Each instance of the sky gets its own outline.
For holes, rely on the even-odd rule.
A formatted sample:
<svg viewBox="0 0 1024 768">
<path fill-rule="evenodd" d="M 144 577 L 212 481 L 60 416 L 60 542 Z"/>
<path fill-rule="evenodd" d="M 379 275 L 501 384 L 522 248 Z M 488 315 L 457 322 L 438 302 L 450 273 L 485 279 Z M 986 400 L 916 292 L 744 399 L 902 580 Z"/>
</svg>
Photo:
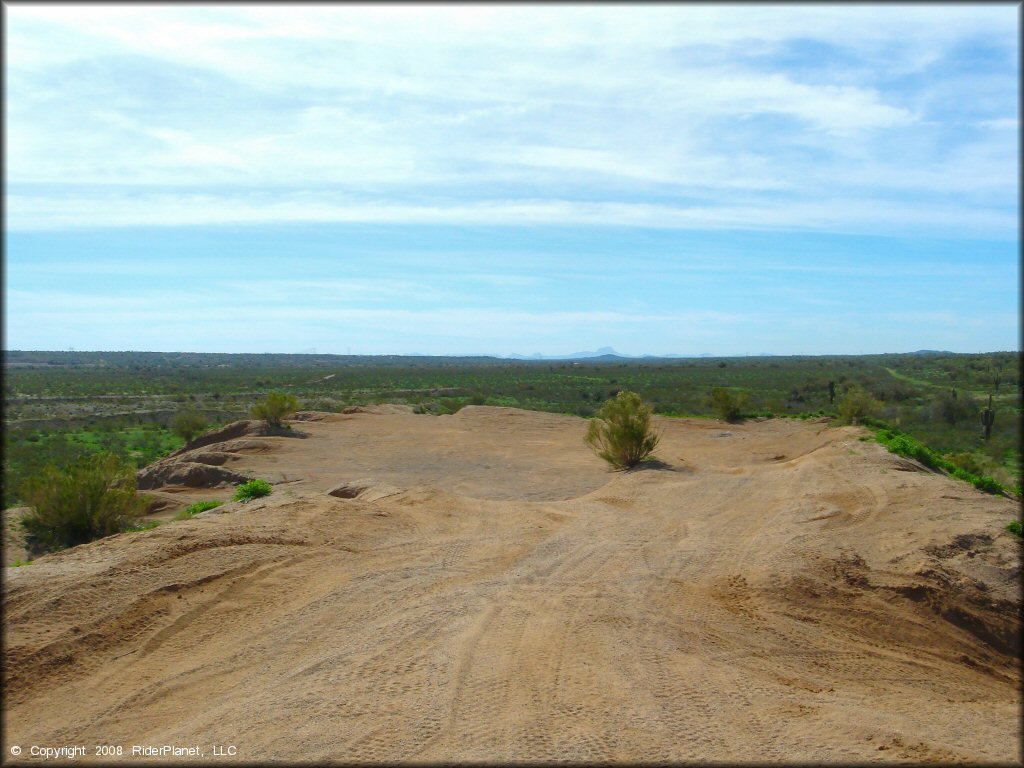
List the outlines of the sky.
<svg viewBox="0 0 1024 768">
<path fill-rule="evenodd" d="M 1012 3 L 959 5 L 659 4 L 646 5 L 62 4 L 7 2 L 3 7 L 5 99 L 4 349 L 369 354 L 565 354 L 608 347 L 627 355 L 861 354 L 929 349 L 972 352 L 1020 349 L 1020 8 Z"/>
</svg>

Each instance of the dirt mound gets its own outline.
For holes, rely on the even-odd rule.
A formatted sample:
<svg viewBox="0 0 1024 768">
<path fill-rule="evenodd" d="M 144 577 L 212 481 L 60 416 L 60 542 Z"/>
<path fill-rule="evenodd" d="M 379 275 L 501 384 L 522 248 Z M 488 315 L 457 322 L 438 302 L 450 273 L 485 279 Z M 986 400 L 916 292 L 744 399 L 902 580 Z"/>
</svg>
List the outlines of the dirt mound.
<svg viewBox="0 0 1024 768">
<path fill-rule="evenodd" d="M 292 420 L 301 422 L 310 421 L 321 421 L 330 420 L 330 417 L 335 415 L 330 413 L 317 411 L 301 411 L 294 414 L 293 413 Z"/>
<path fill-rule="evenodd" d="M 169 486 L 185 486 L 191 488 L 204 489 L 225 487 L 247 481 L 251 477 L 224 468 L 197 462 L 175 460 L 171 461 L 162 461 L 145 468 L 137 473 L 137 486 L 139 490 L 149 490 Z"/>
<path fill-rule="evenodd" d="M 414 412 L 411 406 L 396 404 L 376 404 L 378 405 L 354 406 L 348 406 L 343 409 L 342 413 L 347 415 L 361 413 L 380 415 L 387 415 L 410 414 Z"/>
<path fill-rule="evenodd" d="M 205 450 L 201 449 L 181 454 L 181 457 L 191 462 L 216 466 L 220 466 L 236 458 L 231 452 L 220 450 Z"/>
<path fill-rule="evenodd" d="M 360 499 L 367 502 L 374 501 L 401 493 L 401 489 L 391 485 L 378 483 L 371 479 L 346 481 L 328 490 L 328 495 L 338 498 L 347 499 Z"/>
<path fill-rule="evenodd" d="M 1007 763 L 1020 760 L 1020 544 L 1004 529 L 1018 505 L 934 472 L 902 471 L 878 444 L 859 442 L 862 431 L 783 419 L 726 426 L 706 420 L 656 419 L 662 436 L 656 469 L 612 473 L 584 446 L 585 419 L 474 406 L 451 416 L 359 412 L 304 422 L 308 440 L 265 439 L 262 453 L 225 450 L 238 435 L 206 449 L 229 454 L 231 470 L 280 479 L 271 496 L 248 503 L 230 502 L 200 517 L 51 554 L 5 574 L 5 755 L 13 744 L 170 744 L 236 744 L 240 761 L 391 762 L 930 762 Z M 224 494 L 169 485 L 155 492 L 190 500 Z"/>
<path fill-rule="evenodd" d="M 227 425 L 217 430 L 205 433 L 197 437 L 180 449 L 168 456 L 175 457 L 193 451 L 198 448 L 224 442 L 238 438 L 256 436 L 293 437 L 300 438 L 305 437 L 306 433 L 285 426 L 279 427 L 274 427 L 262 420 L 240 420 Z"/>
<path fill-rule="evenodd" d="M 253 437 L 280 438 L 306 438 L 309 434 L 287 426 L 274 427 L 261 420 L 242 420 L 205 434 L 164 458 L 140 470 L 136 473 L 138 490 L 153 490 L 165 487 L 204 489 L 223 488 L 250 480 L 253 475 L 228 469 L 222 465 L 238 461 L 244 454 L 265 453 L 274 449 L 270 440 L 252 440 Z"/>
</svg>

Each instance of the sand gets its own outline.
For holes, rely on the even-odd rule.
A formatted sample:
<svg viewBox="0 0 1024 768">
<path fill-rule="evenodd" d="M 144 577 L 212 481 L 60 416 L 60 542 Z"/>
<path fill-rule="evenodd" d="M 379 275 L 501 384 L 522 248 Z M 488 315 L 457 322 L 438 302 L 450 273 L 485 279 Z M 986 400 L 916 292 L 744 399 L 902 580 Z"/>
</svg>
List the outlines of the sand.
<svg viewBox="0 0 1024 768">
<path fill-rule="evenodd" d="M 303 437 L 246 434 L 181 453 L 171 461 L 193 461 L 204 452 L 225 469 L 275 482 L 270 498 L 225 505 L 193 519 L 83 545 L 5 572 L 4 755 L 31 746 L 86 745 L 88 762 L 96 745 L 198 747 L 209 761 L 415 762 L 476 761 L 1020 762 L 1020 545 L 1004 528 L 1019 506 L 889 454 L 856 428 L 784 419 L 731 424 L 705 420 L 658 419 L 660 465 L 612 473 L 584 446 L 585 419 L 501 408 L 468 407 L 451 416 L 415 415 L 402 407 L 380 407 L 347 414 L 302 414 L 292 425 Z M 199 499 L 229 499 L 232 489 L 165 486 L 153 491 L 167 502 L 159 516 Z"/>
</svg>

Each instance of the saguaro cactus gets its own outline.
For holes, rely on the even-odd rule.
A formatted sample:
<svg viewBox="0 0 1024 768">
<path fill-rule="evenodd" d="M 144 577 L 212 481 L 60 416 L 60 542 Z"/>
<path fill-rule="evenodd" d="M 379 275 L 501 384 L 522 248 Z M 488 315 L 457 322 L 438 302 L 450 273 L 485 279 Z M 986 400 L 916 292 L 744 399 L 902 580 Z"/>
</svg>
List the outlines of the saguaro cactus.
<svg viewBox="0 0 1024 768">
<path fill-rule="evenodd" d="M 992 407 L 992 396 L 990 393 L 988 407 L 986 407 L 982 413 L 982 422 L 984 430 L 984 439 L 987 440 L 990 438 L 992 427 L 994 423 L 994 411 Z"/>
</svg>

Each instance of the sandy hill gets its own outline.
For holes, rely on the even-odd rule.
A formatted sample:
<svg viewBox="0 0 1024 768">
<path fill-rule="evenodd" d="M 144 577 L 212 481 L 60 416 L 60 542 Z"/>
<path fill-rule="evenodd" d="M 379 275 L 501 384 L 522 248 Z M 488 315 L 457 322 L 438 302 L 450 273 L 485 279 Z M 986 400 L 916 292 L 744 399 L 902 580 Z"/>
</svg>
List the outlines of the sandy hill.
<svg viewBox="0 0 1024 768">
<path fill-rule="evenodd" d="M 243 422 L 143 472 L 166 517 L 193 500 L 231 497 L 230 477 L 259 476 L 275 482 L 274 495 L 140 533 L 123 534 L 5 570 L 5 757 L 13 745 L 199 745 L 210 759 L 213 745 L 235 745 L 237 760 L 394 761 L 932 761 L 1019 762 L 1021 547 L 1003 528 L 1018 506 L 889 454 L 857 430 L 786 419 L 731 425 L 701 420 L 659 420 L 661 465 L 625 473 L 612 473 L 583 445 L 584 419 L 499 408 L 469 407 L 452 416 L 415 415 L 401 407 L 377 407 L 340 414 L 302 413 L 289 437 Z"/>
</svg>

